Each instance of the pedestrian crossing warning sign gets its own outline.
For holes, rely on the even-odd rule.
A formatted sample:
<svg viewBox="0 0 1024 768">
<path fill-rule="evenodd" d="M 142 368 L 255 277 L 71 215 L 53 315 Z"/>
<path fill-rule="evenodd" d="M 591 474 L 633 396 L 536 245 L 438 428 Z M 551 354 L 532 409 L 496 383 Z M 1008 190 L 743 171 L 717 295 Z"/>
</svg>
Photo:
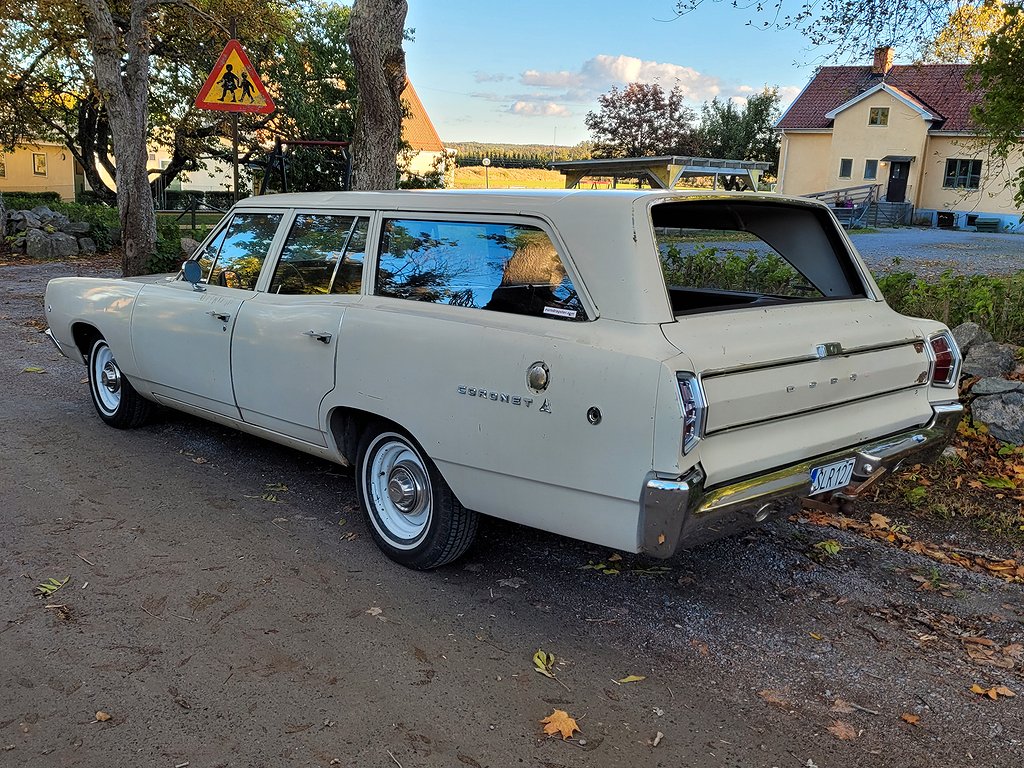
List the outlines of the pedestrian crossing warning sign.
<svg viewBox="0 0 1024 768">
<path fill-rule="evenodd" d="M 275 109 L 274 103 L 237 39 L 232 39 L 227 44 L 203 85 L 195 101 L 195 106 L 202 109 L 232 112 L 241 112 L 267 114 Z"/>
</svg>

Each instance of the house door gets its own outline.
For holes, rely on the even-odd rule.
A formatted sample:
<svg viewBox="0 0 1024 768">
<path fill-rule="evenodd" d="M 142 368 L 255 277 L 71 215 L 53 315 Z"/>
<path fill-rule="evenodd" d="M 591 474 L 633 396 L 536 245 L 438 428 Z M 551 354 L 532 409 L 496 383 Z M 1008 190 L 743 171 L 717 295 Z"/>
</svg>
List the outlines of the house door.
<svg viewBox="0 0 1024 768">
<path fill-rule="evenodd" d="M 886 201 L 894 203 L 901 203 L 905 201 L 907 184 L 909 172 L 910 163 L 905 161 L 893 161 L 890 165 L 890 171 L 886 195 Z"/>
</svg>

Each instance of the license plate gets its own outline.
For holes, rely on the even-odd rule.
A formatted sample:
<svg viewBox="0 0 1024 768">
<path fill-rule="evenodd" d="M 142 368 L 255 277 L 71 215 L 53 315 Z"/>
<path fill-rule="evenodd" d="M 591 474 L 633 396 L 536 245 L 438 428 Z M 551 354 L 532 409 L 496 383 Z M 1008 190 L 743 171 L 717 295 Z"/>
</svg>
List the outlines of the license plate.
<svg viewBox="0 0 1024 768">
<path fill-rule="evenodd" d="M 850 484 L 855 463 L 854 457 L 819 467 L 812 468 L 810 474 L 811 484 L 810 495 L 822 493 L 845 487 Z"/>
</svg>

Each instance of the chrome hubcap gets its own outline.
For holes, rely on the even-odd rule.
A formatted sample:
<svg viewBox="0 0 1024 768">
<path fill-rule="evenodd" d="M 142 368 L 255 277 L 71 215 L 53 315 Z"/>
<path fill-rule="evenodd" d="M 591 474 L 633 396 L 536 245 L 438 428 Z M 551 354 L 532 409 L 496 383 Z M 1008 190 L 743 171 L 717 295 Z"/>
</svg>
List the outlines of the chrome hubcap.
<svg viewBox="0 0 1024 768">
<path fill-rule="evenodd" d="M 393 504 L 402 512 L 407 515 L 415 512 L 420 503 L 423 496 L 423 489 L 421 484 L 411 468 L 401 464 L 392 470 L 387 486 L 387 493 Z"/>
<path fill-rule="evenodd" d="M 121 373 L 112 360 L 106 363 L 103 368 L 100 377 L 101 383 L 110 393 L 116 393 L 120 390 L 121 382 Z"/>
</svg>

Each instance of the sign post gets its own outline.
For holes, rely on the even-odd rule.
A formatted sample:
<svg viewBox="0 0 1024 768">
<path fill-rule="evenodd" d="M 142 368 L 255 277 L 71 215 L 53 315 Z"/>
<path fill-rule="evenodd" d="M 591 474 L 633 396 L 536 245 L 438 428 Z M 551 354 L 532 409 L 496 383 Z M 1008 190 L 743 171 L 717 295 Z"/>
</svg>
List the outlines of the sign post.
<svg viewBox="0 0 1024 768">
<path fill-rule="evenodd" d="M 237 39 L 230 39 L 205 81 L 195 101 L 196 108 L 232 113 L 233 182 L 234 196 L 237 201 L 239 185 L 238 150 L 239 134 L 238 113 L 270 114 L 275 108 L 275 104 Z"/>
</svg>

